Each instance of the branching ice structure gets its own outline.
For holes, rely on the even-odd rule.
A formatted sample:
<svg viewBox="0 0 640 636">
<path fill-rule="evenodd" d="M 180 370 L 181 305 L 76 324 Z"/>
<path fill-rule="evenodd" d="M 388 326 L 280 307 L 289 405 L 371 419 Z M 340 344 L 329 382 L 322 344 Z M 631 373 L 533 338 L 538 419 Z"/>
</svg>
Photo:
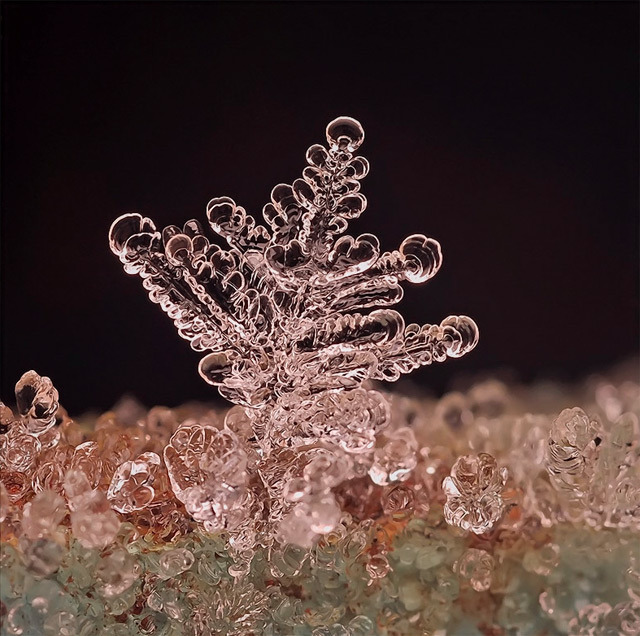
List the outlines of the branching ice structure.
<svg viewBox="0 0 640 636">
<path fill-rule="evenodd" d="M 491 379 L 439 398 L 405 398 L 373 389 L 372 380 L 392 380 L 420 365 L 463 355 L 477 343 L 477 326 L 467 317 L 449 317 L 439 325 L 406 325 L 391 305 L 401 300 L 401 282 L 422 282 L 433 276 L 442 262 L 438 243 L 421 235 L 410 236 L 397 251 L 382 254 L 375 236 L 347 237 L 347 222 L 366 208 L 358 183 L 368 170 L 366 159 L 352 156 L 364 137 L 358 122 L 342 117 L 327 126 L 328 149 L 312 145 L 302 180 L 276 187 L 264 212 L 267 230 L 228 198 L 214 199 L 206 209 L 211 228 L 230 243 L 228 251 L 212 244 L 196 221 L 158 233 L 150 220 L 131 213 L 112 225 L 110 243 L 129 273 L 138 273 L 150 295 L 174 320 L 181 335 L 204 354 L 200 374 L 236 405 L 226 409 L 191 406 L 145 410 L 127 400 L 94 420 L 70 420 L 50 379 L 30 370 L 16 383 L 16 413 L 0 402 L 0 636 L 87 636 L 145 634 L 159 636 L 363 636 L 367 635 L 538 636 L 635 636 L 640 634 L 640 444 L 639 435 L 640 383 L 627 377 L 591 382 L 577 392 L 510 387 Z"/>
<path fill-rule="evenodd" d="M 366 208 L 366 199 L 360 192 L 360 182 L 369 172 L 368 160 L 354 154 L 365 137 L 358 121 L 342 116 L 329 124 L 326 132 L 328 148 L 313 144 L 306 153 L 308 165 L 293 185 L 277 184 L 262 212 L 267 226 L 260 225 L 228 196 L 210 200 L 206 214 L 211 229 L 230 244 L 228 251 L 211 242 L 200 224 L 193 219 L 182 227 L 170 226 L 159 232 L 151 220 L 135 213 L 122 216 L 111 226 L 110 243 L 128 273 L 140 275 L 150 297 L 173 319 L 180 335 L 197 351 L 210 351 L 200 362 L 200 372 L 206 381 L 219 387 L 221 394 L 234 403 L 252 406 L 270 405 L 294 394 L 301 400 L 329 390 L 354 389 L 367 379 L 394 380 L 420 366 L 463 355 L 475 346 L 478 335 L 475 323 L 465 316 L 449 316 L 439 325 L 405 325 L 400 313 L 387 308 L 402 300 L 401 282 L 422 283 L 434 276 L 443 262 L 439 243 L 420 234 L 407 237 L 396 251 L 382 253 L 378 239 L 369 233 L 354 238 L 345 234 L 349 221 L 358 217 Z"/>
<path fill-rule="evenodd" d="M 402 315 L 388 307 L 402 300 L 401 282 L 423 283 L 436 274 L 442 261 L 439 243 L 420 234 L 405 238 L 397 251 L 381 253 L 379 239 L 368 233 L 355 238 L 345 234 L 349 223 L 366 209 L 366 200 L 360 192 L 360 181 L 369 171 L 367 160 L 354 154 L 365 138 L 361 124 L 349 117 L 339 117 L 326 127 L 327 146 L 312 145 L 306 155 L 308 165 L 293 185 L 277 184 L 263 210 L 266 228 L 228 197 L 211 199 L 206 209 L 210 228 L 230 245 L 228 251 L 213 243 L 196 220 L 158 232 L 152 221 L 136 213 L 122 216 L 111 227 L 110 244 L 129 274 L 139 274 L 150 297 L 173 319 L 180 335 L 197 351 L 208 351 L 199 364 L 200 374 L 231 401 L 249 408 L 244 412 L 262 457 L 255 469 L 271 494 L 270 519 L 282 517 L 280 536 L 306 546 L 330 530 L 339 522 L 339 510 L 330 489 L 345 479 L 369 470 L 376 483 L 401 480 L 412 468 L 401 466 L 406 454 L 411 462 L 416 452 L 401 443 L 401 456 L 390 456 L 386 448 L 373 454 L 376 436 L 390 420 L 386 400 L 377 392 L 360 387 L 368 380 L 393 380 L 421 365 L 464 355 L 478 343 L 478 329 L 467 316 L 449 316 L 439 325 L 405 325 Z M 246 513 L 254 505 L 247 451 L 232 430 L 205 429 L 198 425 L 182 429 L 165 449 L 164 456 L 174 492 L 194 518 L 211 530 L 244 526 Z M 298 456 L 300 474 L 292 474 L 273 491 L 277 449 L 313 447 Z M 381 475 L 380 460 L 389 464 L 387 478 Z M 195 457 L 190 466 L 184 454 L 190 451 Z"/>
</svg>

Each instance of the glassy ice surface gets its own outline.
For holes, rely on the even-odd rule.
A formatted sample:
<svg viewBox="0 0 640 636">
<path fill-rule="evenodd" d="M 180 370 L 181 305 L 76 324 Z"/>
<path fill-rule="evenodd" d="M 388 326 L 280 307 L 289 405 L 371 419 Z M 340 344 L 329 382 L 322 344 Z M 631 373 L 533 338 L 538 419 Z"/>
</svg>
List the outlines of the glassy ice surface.
<svg viewBox="0 0 640 636">
<path fill-rule="evenodd" d="M 393 252 L 382 252 L 374 235 L 347 236 L 347 225 L 367 207 L 359 186 L 369 164 L 356 154 L 365 136 L 359 123 L 343 116 L 327 126 L 327 146 L 311 146 L 301 180 L 275 187 L 260 224 L 229 198 L 214 198 L 207 207 L 207 230 L 195 221 L 158 231 L 150 220 L 134 213 L 121 217 L 111 227 L 110 244 L 130 274 L 139 274 L 149 295 L 174 321 L 179 333 L 203 354 L 199 372 L 234 404 L 226 410 L 197 405 L 146 410 L 129 398 L 98 418 L 75 421 L 68 416 L 50 379 L 30 370 L 16 383 L 16 412 L 0 402 L 0 629 L 3 634 L 207 636 L 213 634 L 282 636 L 451 635 L 640 634 L 640 444 L 639 439 L 640 385 L 629 377 L 591 380 L 581 390 L 510 387 L 492 378 L 439 398 L 407 398 L 377 390 L 372 381 L 393 380 L 421 365 L 463 355 L 476 345 L 478 333 L 471 318 L 452 316 L 435 325 L 407 325 L 392 306 L 402 299 L 402 283 L 422 283 L 437 273 L 442 257 L 436 240 L 411 235 Z"/>
</svg>

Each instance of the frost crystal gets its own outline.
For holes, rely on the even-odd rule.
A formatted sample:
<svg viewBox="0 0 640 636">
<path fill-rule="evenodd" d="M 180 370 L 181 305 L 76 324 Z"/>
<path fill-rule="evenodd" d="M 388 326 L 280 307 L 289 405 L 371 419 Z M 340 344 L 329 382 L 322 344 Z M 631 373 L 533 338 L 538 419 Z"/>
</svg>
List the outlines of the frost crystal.
<svg viewBox="0 0 640 636">
<path fill-rule="evenodd" d="M 367 160 L 354 154 L 364 139 L 363 129 L 356 120 L 343 116 L 329 123 L 326 133 L 328 147 L 313 144 L 306 153 L 308 166 L 292 185 L 277 184 L 263 210 L 265 227 L 228 197 L 211 199 L 206 209 L 210 229 L 228 242 L 229 250 L 216 245 L 196 220 L 158 231 L 152 221 L 138 214 L 126 214 L 115 221 L 110 230 L 110 244 L 129 274 L 139 274 L 150 297 L 173 319 L 180 335 L 191 342 L 193 349 L 208 352 L 199 363 L 200 375 L 233 402 L 257 407 L 294 393 L 302 398 L 328 390 L 357 388 L 366 379 L 395 380 L 419 366 L 463 355 L 476 345 L 478 334 L 474 321 L 464 316 L 450 316 L 438 325 L 406 325 L 400 313 L 387 308 L 402 300 L 401 282 L 423 283 L 435 275 L 443 260 L 438 242 L 417 233 L 404 240 L 398 250 L 382 253 L 378 239 L 369 233 L 354 237 L 345 234 L 349 221 L 358 217 L 366 208 L 366 199 L 360 192 L 360 181 L 370 170 Z"/>
<path fill-rule="evenodd" d="M 363 384 L 370 380 L 394 380 L 420 366 L 463 355 L 477 345 L 478 331 L 474 321 L 464 316 L 450 316 L 438 325 L 406 325 L 400 313 L 389 308 L 403 298 L 402 282 L 423 283 L 435 275 L 443 260 L 438 242 L 419 234 L 407 237 L 396 251 L 382 253 L 378 239 L 369 233 L 354 237 L 345 234 L 349 223 L 366 209 L 366 199 L 360 192 L 360 181 L 370 170 L 367 160 L 355 155 L 365 136 L 356 120 L 340 116 L 326 127 L 327 146 L 313 145 L 306 153 L 308 166 L 292 185 L 277 184 L 263 210 L 264 226 L 228 197 L 215 198 L 207 205 L 208 232 L 195 220 L 158 231 L 152 221 L 137 214 L 126 214 L 115 221 L 110 230 L 110 245 L 128 273 L 140 275 L 150 297 L 173 319 L 180 335 L 205 354 L 198 367 L 203 378 L 239 407 L 230 411 L 222 427 L 216 422 L 183 422 L 162 450 L 173 493 L 191 516 L 209 531 L 232 531 L 238 548 L 252 546 L 255 533 L 266 530 L 282 540 L 307 546 L 337 526 L 341 512 L 332 490 L 346 480 L 368 475 L 379 486 L 406 480 L 417 464 L 415 436 L 407 426 L 379 437 L 391 420 L 387 399 Z M 153 461 L 128 458 L 113 477 L 108 495 L 119 512 L 135 511 L 153 499 Z M 227 250 L 212 241 L 211 230 L 229 244 Z M 318 447 L 288 455 L 285 449 L 304 449 Z"/>
<path fill-rule="evenodd" d="M 468 580 L 472 588 L 477 591 L 485 591 L 490 588 L 491 582 L 492 572 L 494 568 L 494 561 L 491 555 L 482 550 L 471 548 L 465 551 L 457 564 L 457 569 L 463 579 Z"/>
<path fill-rule="evenodd" d="M 498 468 L 495 458 L 488 454 L 481 453 L 477 456 L 465 456 L 458 458 L 451 470 L 451 475 L 444 479 L 443 488 L 447 498 L 444 514 L 447 523 L 458 526 L 464 530 L 480 534 L 487 532 L 492 529 L 502 515 L 504 508 L 502 493 L 507 477 L 507 468 Z"/>
</svg>

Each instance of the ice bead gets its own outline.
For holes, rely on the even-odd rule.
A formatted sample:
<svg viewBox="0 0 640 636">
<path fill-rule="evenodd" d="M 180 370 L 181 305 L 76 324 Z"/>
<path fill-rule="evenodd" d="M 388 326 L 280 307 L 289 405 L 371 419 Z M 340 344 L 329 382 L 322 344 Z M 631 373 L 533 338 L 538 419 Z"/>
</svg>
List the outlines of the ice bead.
<svg viewBox="0 0 640 636">
<path fill-rule="evenodd" d="M 495 459 L 489 454 L 481 453 L 476 456 L 469 455 L 458 458 L 451 470 L 451 474 L 443 480 L 443 488 L 446 498 L 444 514 L 447 523 L 477 534 L 482 534 L 491 530 L 500 519 L 504 509 L 502 493 L 507 477 L 507 468 L 499 468 Z"/>
<path fill-rule="evenodd" d="M 461 393 L 457 392 L 452 392 L 443 396 L 438 402 L 435 412 L 435 416 L 453 430 L 459 430 L 470 424 L 473 420 L 473 415 L 467 397 Z"/>
<path fill-rule="evenodd" d="M 559 563 L 559 557 L 560 549 L 558 545 L 550 543 L 537 548 L 527 551 L 524 556 L 523 561 L 523 566 L 525 570 L 544 576 L 548 575 Z"/>
<path fill-rule="evenodd" d="M 7 434 L 0 436 L 0 465 L 3 470 L 22 472 L 25 473 L 33 467 L 41 450 L 41 443 L 36 436 L 29 433 L 20 426 L 13 426 Z"/>
<path fill-rule="evenodd" d="M 121 523 L 116 513 L 112 510 L 104 493 L 98 490 L 92 490 L 83 494 L 80 500 L 76 499 L 74 503 L 76 507 L 70 514 L 73 532 L 82 545 L 88 548 L 105 548 L 113 542 L 118 532 Z"/>
<path fill-rule="evenodd" d="M 72 468 L 68 470 L 64 478 L 63 485 L 63 489 L 67 498 L 70 510 L 75 510 L 83 507 L 85 499 L 89 498 L 93 490 L 92 486 L 85 472 L 81 470 Z"/>
<path fill-rule="evenodd" d="M 58 611 L 45 618 L 43 625 L 43 636 L 77 636 L 78 633 L 77 628 L 78 619 L 71 612 L 65 611 Z"/>
<path fill-rule="evenodd" d="M 30 480 L 27 474 L 19 471 L 4 470 L 0 472 L 0 479 L 5 487 L 5 489 L 11 503 L 16 503 L 24 499 L 28 494 L 32 492 Z"/>
<path fill-rule="evenodd" d="M 190 569 L 194 563 L 194 556 L 192 552 L 184 548 L 176 548 L 167 551 L 162 554 L 159 560 L 159 570 L 162 578 L 170 579 Z"/>
<path fill-rule="evenodd" d="M 59 542 L 48 539 L 42 538 L 34 541 L 30 541 L 24 547 L 24 554 L 25 566 L 30 573 L 37 577 L 46 577 L 56 572 L 64 556 L 64 547 Z"/>
<path fill-rule="evenodd" d="M 66 472 L 69 468 L 74 451 L 74 447 L 62 442 L 54 446 L 42 451 L 39 456 L 37 464 L 35 468 L 32 480 L 32 485 L 34 492 L 38 493 L 46 489 L 54 491 L 59 494 L 63 494 L 63 489 L 64 479 Z M 41 441 L 43 436 L 39 436 Z"/>
<path fill-rule="evenodd" d="M 367 636 L 375 632 L 375 627 L 373 621 L 368 616 L 362 615 L 357 615 L 350 620 L 348 624 L 349 632 L 350 636 Z"/>
<path fill-rule="evenodd" d="M 414 489 L 402 483 L 391 485 L 386 487 L 382 494 L 382 498 L 381 502 L 384 513 L 388 515 L 394 515 L 397 519 L 410 514 L 414 511 L 414 506 L 416 497 Z"/>
<path fill-rule="evenodd" d="M 406 426 L 387 433 L 385 442 L 375 450 L 373 463 L 369 470 L 369 474 L 373 482 L 379 485 L 386 485 L 407 479 L 417 463 L 416 451 L 417 443 L 413 431 Z"/>
<path fill-rule="evenodd" d="M 328 533 L 335 528 L 340 519 L 341 513 L 334 496 L 326 491 L 311 496 L 294 506 L 292 510 L 283 518 L 279 525 L 279 535 L 282 541 L 303 547 L 310 547 L 320 535 Z"/>
<path fill-rule="evenodd" d="M 104 598 L 111 599 L 122 594 L 131 587 L 138 578 L 140 574 L 140 566 L 135 556 L 131 555 L 124 549 L 119 548 L 114 550 L 109 554 L 101 558 L 96 569 L 96 577 L 99 583 L 98 588 L 101 594 Z"/>
<path fill-rule="evenodd" d="M 247 478 L 246 470 L 247 456 L 237 436 L 228 429 L 221 430 L 194 422 L 186 422 L 176 430 L 164 452 L 164 457 L 171 483 L 171 487 L 177 498 L 184 502 L 189 489 L 203 484 L 212 474 L 218 482 L 234 486 L 239 486 L 245 483 Z"/>
</svg>

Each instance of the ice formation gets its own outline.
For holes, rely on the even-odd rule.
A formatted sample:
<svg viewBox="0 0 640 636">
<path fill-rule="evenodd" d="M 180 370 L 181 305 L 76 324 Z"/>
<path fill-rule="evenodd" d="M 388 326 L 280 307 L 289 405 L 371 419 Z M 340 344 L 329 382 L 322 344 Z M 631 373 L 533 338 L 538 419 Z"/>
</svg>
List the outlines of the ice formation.
<svg viewBox="0 0 640 636">
<path fill-rule="evenodd" d="M 331 490 L 343 481 L 368 472 L 375 484 L 383 485 L 404 480 L 415 466 L 416 442 L 409 427 L 381 436 L 391 417 L 386 399 L 367 385 L 370 380 L 393 380 L 421 365 L 464 355 L 478 343 L 478 329 L 467 316 L 450 316 L 437 325 L 406 325 L 400 313 L 388 307 L 402 300 L 402 282 L 423 283 L 436 274 L 443 260 L 438 242 L 422 235 L 410 235 L 394 252 L 381 252 L 378 239 L 369 233 L 355 237 L 345 234 L 349 223 L 366 209 L 366 200 L 360 192 L 360 181 L 369 171 L 367 160 L 355 154 L 365 136 L 360 123 L 342 116 L 326 126 L 327 148 L 316 143 L 306 152 L 308 166 L 292 185 L 277 184 L 263 210 L 266 228 L 227 197 L 212 199 L 206 208 L 210 230 L 227 241 L 229 250 L 221 249 L 196 220 L 158 231 L 152 221 L 137 214 L 122 215 L 110 229 L 110 245 L 128 273 L 140 275 L 150 297 L 173 319 L 180 335 L 196 350 L 208 352 L 199 363 L 200 375 L 240 408 L 222 430 L 196 422 L 180 427 L 162 453 L 173 491 L 192 516 L 211 531 L 228 530 L 250 535 L 257 532 L 253 518 L 266 516 L 273 531 L 285 540 L 307 546 L 335 527 L 341 514 Z M 134 483 L 151 497 L 152 487 L 140 476 Z M 145 468 L 124 467 L 124 473 L 143 475 Z M 123 480 L 109 491 L 130 489 Z M 256 483 L 265 484 L 267 497 L 256 491 Z"/>
<path fill-rule="evenodd" d="M 327 391 L 358 388 L 367 379 L 393 380 L 417 367 L 465 354 L 477 344 L 477 326 L 466 316 L 450 316 L 437 325 L 406 325 L 400 313 L 387 308 L 399 302 L 403 294 L 401 282 L 422 283 L 434 276 L 443 262 L 439 243 L 418 233 L 405 239 L 397 250 L 381 253 L 379 240 L 369 233 L 355 237 L 345 234 L 350 220 L 358 218 L 368 203 L 360 191 L 360 182 L 370 170 L 367 160 L 354 154 L 365 137 L 360 123 L 348 117 L 339 117 L 326 127 L 327 146 L 311 145 L 306 155 L 308 165 L 293 185 L 279 184 L 272 190 L 271 201 L 262 208 L 266 228 L 228 197 L 212 198 L 206 209 L 210 229 L 229 244 L 227 251 L 212 241 L 197 220 L 188 221 L 182 229 L 172 225 L 159 232 L 151 220 L 138 214 L 126 214 L 115 221 L 110 230 L 110 245 L 128 273 L 140 275 L 152 301 L 158 303 L 173 320 L 180 334 L 196 351 L 208 351 L 200 363 L 200 374 L 232 402 L 249 406 L 310 400 Z"/>
<path fill-rule="evenodd" d="M 311 146 L 302 179 L 275 187 L 261 226 L 229 198 L 214 199 L 207 207 L 209 226 L 229 243 L 228 251 L 211 242 L 196 220 L 158 232 L 150 220 L 131 213 L 113 223 L 109 242 L 129 273 L 140 275 L 150 296 L 174 321 L 180 334 L 203 354 L 199 373 L 235 405 L 223 410 L 198 406 L 144 410 L 124 403 L 95 419 L 70 419 L 50 379 L 30 370 L 16 383 L 15 411 L 0 402 L 0 633 L 9 635 L 86 636 L 143 634 L 161 636 L 347 636 L 419 634 L 472 636 L 640 634 L 640 442 L 639 438 L 640 386 L 634 373 L 591 381 L 579 389 L 508 386 L 493 378 L 438 398 L 406 398 L 377 389 L 372 380 L 393 380 L 419 366 L 465 354 L 477 343 L 477 329 L 471 318 L 452 316 L 437 325 L 407 325 L 391 306 L 402 298 L 401 282 L 425 282 L 442 263 L 438 243 L 421 235 L 410 236 L 397 251 L 382 253 L 375 236 L 346 236 L 347 223 L 366 208 L 358 185 L 369 169 L 365 158 L 353 156 L 365 136 L 357 121 L 342 116 L 327 126 L 328 147 Z"/>
</svg>

